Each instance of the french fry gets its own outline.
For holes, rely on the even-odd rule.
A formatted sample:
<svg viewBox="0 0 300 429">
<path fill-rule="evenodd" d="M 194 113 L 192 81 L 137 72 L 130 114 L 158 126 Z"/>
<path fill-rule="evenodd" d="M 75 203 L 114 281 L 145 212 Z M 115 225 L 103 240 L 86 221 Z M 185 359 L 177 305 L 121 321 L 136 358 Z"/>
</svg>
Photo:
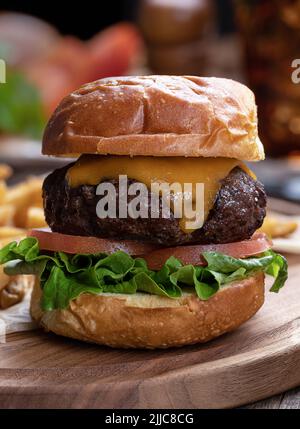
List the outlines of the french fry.
<svg viewBox="0 0 300 429">
<path fill-rule="evenodd" d="M 257 231 L 262 232 L 263 232 L 272 238 L 285 237 L 291 234 L 296 230 L 298 226 L 297 222 L 291 221 L 287 219 L 283 219 L 279 217 L 278 218 L 268 214 L 265 219 L 263 224 L 259 230 Z"/>
<path fill-rule="evenodd" d="M 11 225 L 12 223 L 15 212 L 15 209 L 13 205 L 0 205 L 0 227 L 3 226 Z"/>
<path fill-rule="evenodd" d="M 7 191 L 7 187 L 6 183 L 2 180 L 0 180 L 0 204 L 4 203 L 6 198 Z"/>
<path fill-rule="evenodd" d="M 25 295 L 28 291 L 32 289 L 34 282 L 34 276 L 29 276 L 18 275 L 14 276 L 10 276 L 7 284 L 0 292 L 0 309 L 5 309 L 10 307 L 13 305 L 18 303 L 22 301 Z"/>
<path fill-rule="evenodd" d="M 0 163 L 0 248 L 1 248 L 13 241 L 18 242 L 26 237 L 26 228 L 35 228 L 44 227 L 46 224 L 44 217 L 42 198 L 42 183 L 43 179 L 39 177 L 32 177 L 17 185 L 8 187 L 5 181 L 10 175 L 12 171 L 10 167 Z M 22 301 L 26 291 L 32 288 L 33 280 L 33 276 L 7 276 L 3 270 L 3 266 L 0 266 L 0 309 L 5 309 Z"/>
<path fill-rule="evenodd" d="M 3 238 L 7 238 L 11 237 L 22 236 L 26 235 L 26 230 L 24 229 L 19 228 L 11 226 L 4 226 L 0 227 L 0 240 Z"/>
<path fill-rule="evenodd" d="M 1 309 L 5 309 L 11 307 L 11 306 L 16 304 L 23 300 L 26 290 L 26 286 L 24 283 L 25 279 L 21 280 L 21 276 L 13 276 L 11 277 L 10 277 L 8 282 L 5 288 L 3 288 L 0 292 L 0 307 Z"/>
<path fill-rule="evenodd" d="M 1 291 L 1 290 L 5 288 L 9 282 L 10 278 L 9 276 L 4 273 L 4 267 L 2 266 L 0 266 L 0 293 Z"/>
<path fill-rule="evenodd" d="M 24 297 L 24 293 L 22 291 L 18 291 L 10 290 L 12 289 L 7 287 L 0 291 L 0 309 L 4 310 L 22 301 Z"/>
<path fill-rule="evenodd" d="M 0 239 L 0 248 L 1 248 L 14 241 L 18 242 L 22 240 L 22 239 L 26 237 L 25 233 L 24 235 L 20 236 L 11 236 L 4 238 Z"/>
<path fill-rule="evenodd" d="M 40 179 L 35 179 L 38 180 L 35 184 L 32 195 L 32 202 L 31 206 L 36 207 L 43 208 L 42 189 L 43 180 L 39 178 Z"/>
<path fill-rule="evenodd" d="M 9 165 L 5 164 L 0 164 L 0 180 L 5 180 L 9 178 L 12 174 L 12 169 Z"/>
<path fill-rule="evenodd" d="M 36 207 L 42 207 L 42 178 L 29 178 L 28 180 L 12 187 L 8 188 L 5 200 L 6 204 L 11 204 L 15 206 L 16 210 L 14 217 L 14 224 L 18 227 L 23 229 L 26 225 L 26 216 L 28 208 L 33 206 Z"/>
<path fill-rule="evenodd" d="M 35 228 L 41 228 L 47 226 L 47 224 L 45 220 L 44 211 L 42 208 L 38 207 L 29 207 L 28 212 L 27 210 L 26 228 L 30 229 Z"/>
</svg>

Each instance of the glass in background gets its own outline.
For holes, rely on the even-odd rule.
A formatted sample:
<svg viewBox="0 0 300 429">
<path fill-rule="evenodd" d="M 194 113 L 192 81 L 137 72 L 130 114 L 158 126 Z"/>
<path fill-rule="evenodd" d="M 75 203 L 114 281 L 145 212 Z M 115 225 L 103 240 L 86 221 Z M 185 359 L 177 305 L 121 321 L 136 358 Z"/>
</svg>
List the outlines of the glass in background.
<svg viewBox="0 0 300 429">
<path fill-rule="evenodd" d="M 213 4 L 212 0 L 141 0 L 138 13 L 138 24 L 144 38 L 146 44 L 148 61 L 148 66 L 153 73 L 162 74 L 172 74 L 179 75 L 184 74 L 207 75 L 207 63 L 209 42 L 214 32 L 214 26 L 215 20 Z"/>
<path fill-rule="evenodd" d="M 291 79 L 293 69 L 291 65 L 293 60 L 300 57 L 300 0 L 236 0 L 235 4 L 238 27 L 244 43 L 246 72 L 249 86 L 254 90 L 258 106 L 260 135 L 264 143 L 267 154 L 274 157 L 282 156 L 295 152 L 300 152 L 300 84 L 294 84 Z"/>
</svg>

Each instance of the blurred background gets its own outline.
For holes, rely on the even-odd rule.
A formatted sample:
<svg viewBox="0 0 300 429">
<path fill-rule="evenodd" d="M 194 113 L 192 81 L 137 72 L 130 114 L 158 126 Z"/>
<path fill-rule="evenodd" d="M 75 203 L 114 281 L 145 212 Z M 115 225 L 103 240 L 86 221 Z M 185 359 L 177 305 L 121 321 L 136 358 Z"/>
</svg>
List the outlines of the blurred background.
<svg viewBox="0 0 300 429">
<path fill-rule="evenodd" d="M 132 74 L 192 74 L 204 76 L 221 76 L 235 79 L 245 83 L 255 92 L 258 106 L 260 136 L 265 146 L 268 159 L 263 163 L 251 166 L 265 184 L 269 195 L 300 203 L 300 85 L 292 82 L 292 61 L 300 56 L 300 0 L 122 0 L 97 3 L 87 0 L 83 3 L 56 1 L 49 2 L 1 0 L 0 9 L 0 58 L 6 61 L 6 84 L 0 83 L 0 161 L 10 164 L 16 173 L 8 180 L 12 182 L 29 173 L 40 174 L 66 161 L 40 157 L 40 143 L 45 123 L 62 97 L 86 82 L 108 76 Z"/>
</svg>

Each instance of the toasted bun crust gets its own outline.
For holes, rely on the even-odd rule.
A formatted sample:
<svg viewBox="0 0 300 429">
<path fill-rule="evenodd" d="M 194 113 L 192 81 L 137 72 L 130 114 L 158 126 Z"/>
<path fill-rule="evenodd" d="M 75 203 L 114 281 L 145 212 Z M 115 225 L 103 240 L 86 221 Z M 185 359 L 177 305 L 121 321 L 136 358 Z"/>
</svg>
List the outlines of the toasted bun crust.
<svg viewBox="0 0 300 429">
<path fill-rule="evenodd" d="M 208 157 L 229 157 L 247 161 L 257 161 L 264 158 L 264 150 L 257 133 L 257 114 L 254 96 L 251 90 L 239 83 L 231 80 L 219 78 L 204 78 L 189 76 L 142 76 L 140 77 L 123 77 L 102 79 L 85 85 L 62 100 L 50 120 L 45 130 L 42 152 L 47 155 L 69 155 L 86 153 L 124 155 Z"/>
<path fill-rule="evenodd" d="M 31 303 L 31 316 L 46 330 L 61 335 L 85 341 L 121 348 L 164 348 L 208 341 L 226 332 L 232 331 L 255 314 L 264 302 L 264 274 L 258 274 L 240 282 L 235 282 L 223 289 L 207 301 L 200 301 L 194 293 L 186 293 L 179 299 L 172 299 L 151 295 L 139 293 L 132 295 L 101 294 L 99 295 L 83 294 L 71 302 L 68 309 L 43 312 L 40 307 L 41 288 L 36 280 Z"/>
</svg>

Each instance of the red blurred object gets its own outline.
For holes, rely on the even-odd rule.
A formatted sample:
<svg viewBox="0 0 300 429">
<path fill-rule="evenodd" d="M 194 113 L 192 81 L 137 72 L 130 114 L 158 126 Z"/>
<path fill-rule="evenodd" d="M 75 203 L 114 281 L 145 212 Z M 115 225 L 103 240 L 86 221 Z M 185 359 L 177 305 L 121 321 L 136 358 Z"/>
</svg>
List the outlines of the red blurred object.
<svg viewBox="0 0 300 429">
<path fill-rule="evenodd" d="M 142 45 L 141 39 L 135 27 L 128 23 L 121 23 L 113 26 L 96 35 L 88 42 L 83 42 L 74 37 L 66 37 L 62 38 L 54 45 L 52 49 L 43 56 L 27 65 L 24 69 L 28 77 L 40 90 L 45 106 L 46 114 L 49 116 L 63 97 L 86 82 L 109 76 L 115 76 L 127 74 L 130 67 L 138 57 L 141 51 Z"/>
<path fill-rule="evenodd" d="M 87 75 L 91 63 L 89 54 L 85 47 L 84 43 L 77 39 L 72 37 L 64 37 L 44 56 L 35 61 L 31 62 L 24 70 L 29 78 L 39 89 L 45 106 L 46 114 L 50 115 L 61 99 L 84 82 Z"/>
<path fill-rule="evenodd" d="M 127 23 L 120 23 L 109 28 L 96 35 L 88 42 L 88 46 L 91 56 L 92 66 L 90 70 L 90 80 L 94 80 L 101 77 L 116 76 L 122 75 L 128 71 L 141 54 L 143 47 L 142 39 L 138 31 L 134 25 Z"/>
</svg>

